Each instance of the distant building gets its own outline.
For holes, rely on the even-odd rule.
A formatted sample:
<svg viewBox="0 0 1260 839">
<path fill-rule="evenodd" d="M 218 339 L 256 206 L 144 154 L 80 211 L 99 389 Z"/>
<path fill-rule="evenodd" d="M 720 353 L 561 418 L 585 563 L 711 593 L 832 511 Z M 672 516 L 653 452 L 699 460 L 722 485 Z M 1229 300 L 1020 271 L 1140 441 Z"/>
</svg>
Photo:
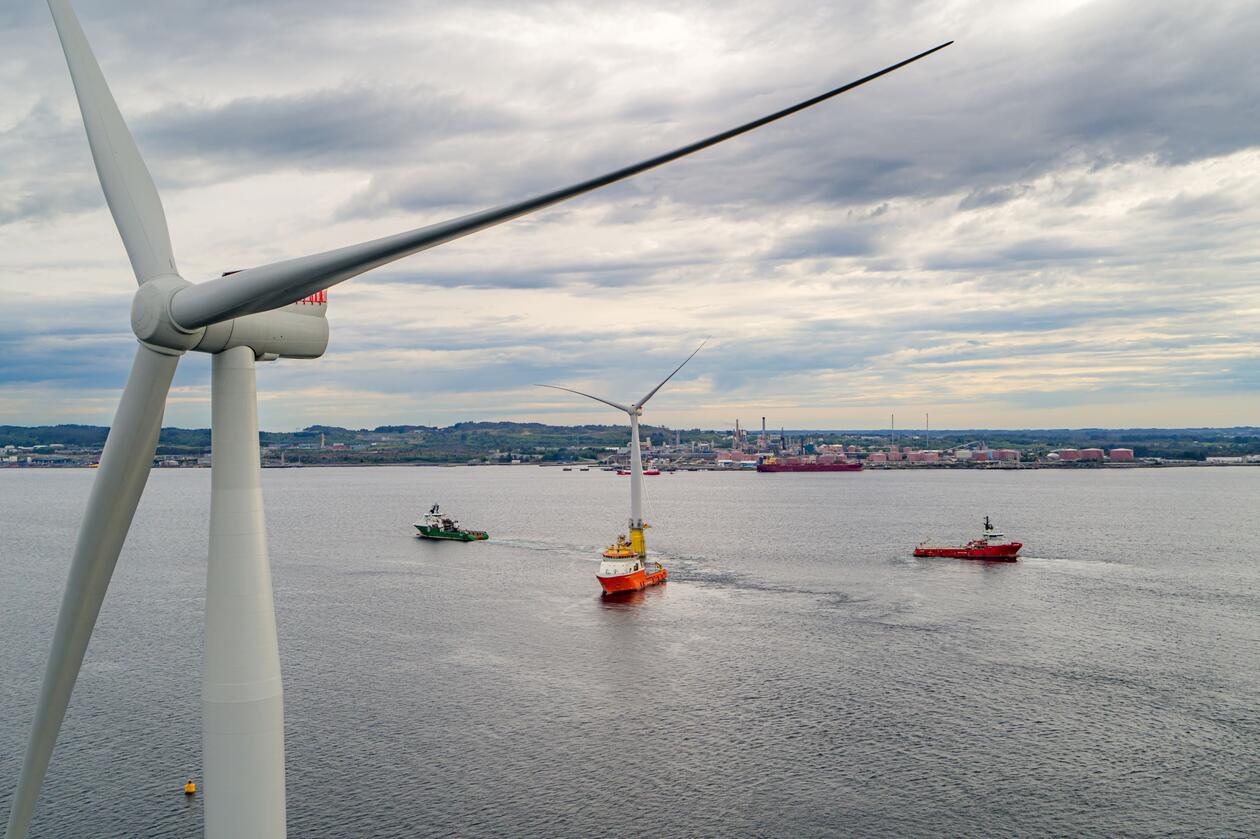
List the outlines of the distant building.
<svg viewBox="0 0 1260 839">
<path fill-rule="evenodd" d="M 1057 453 L 1061 461 L 1077 461 L 1081 459 L 1081 452 L 1076 449 L 1060 449 Z"/>
<path fill-rule="evenodd" d="M 888 463 L 888 454 L 883 452 L 875 452 L 868 455 L 865 462 L 872 463 Z"/>
<path fill-rule="evenodd" d="M 1132 449 L 1124 448 L 1114 448 L 1109 451 L 1108 456 L 1111 461 L 1116 462 L 1130 462 L 1134 461 L 1134 453 Z"/>
<path fill-rule="evenodd" d="M 1206 458 L 1206 462 L 1216 464 L 1232 464 L 1236 463 L 1240 464 L 1246 462 L 1244 456 L 1210 456 Z"/>
<path fill-rule="evenodd" d="M 1096 448 L 1086 448 L 1079 451 L 1079 459 L 1083 461 L 1102 461 L 1104 458 L 1104 453 L 1102 449 Z"/>
<path fill-rule="evenodd" d="M 994 451 L 996 458 L 1001 461 L 1020 461 L 1020 454 L 1017 450 L 1009 449 L 999 449 Z"/>
</svg>

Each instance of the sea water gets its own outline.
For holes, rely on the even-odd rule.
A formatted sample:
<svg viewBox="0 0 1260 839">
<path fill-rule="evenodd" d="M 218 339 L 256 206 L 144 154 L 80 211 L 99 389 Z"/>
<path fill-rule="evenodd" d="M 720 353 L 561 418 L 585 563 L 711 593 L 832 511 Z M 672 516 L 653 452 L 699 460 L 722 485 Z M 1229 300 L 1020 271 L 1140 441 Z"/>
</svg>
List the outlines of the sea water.
<svg viewBox="0 0 1260 839">
<path fill-rule="evenodd" d="M 1252 836 L 1260 827 L 1260 468 L 882 472 L 815 474 L 683 473 L 646 478 L 649 549 L 670 569 L 670 582 L 627 600 L 605 600 L 594 577 L 600 549 L 626 527 L 629 479 L 609 473 L 523 466 L 467 468 L 308 468 L 265 471 L 264 480 L 285 692 L 288 817 L 290 836 L 880 836 L 945 835 Z M 199 688 L 210 473 L 205 470 L 155 470 L 101 614 L 39 802 L 32 836 L 199 836 L 202 797 L 184 798 L 182 782 L 200 778 Z M 93 474 L 86 470 L 2 470 L 0 485 L 0 814 L 7 815 L 75 537 Z M 1026 548 L 1013 565 L 911 557 L 914 544 L 928 537 L 964 541 L 978 535 L 984 515 Z M 434 503 L 492 539 L 468 544 L 417 540 L 410 524 Z"/>
</svg>

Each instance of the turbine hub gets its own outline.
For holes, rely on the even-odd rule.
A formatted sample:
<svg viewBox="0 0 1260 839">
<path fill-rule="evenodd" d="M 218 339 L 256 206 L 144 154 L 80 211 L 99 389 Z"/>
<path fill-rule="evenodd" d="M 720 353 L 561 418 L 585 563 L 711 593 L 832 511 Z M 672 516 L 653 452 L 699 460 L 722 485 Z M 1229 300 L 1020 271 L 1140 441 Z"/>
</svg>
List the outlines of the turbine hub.
<svg viewBox="0 0 1260 839">
<path fill-rule="evenodd" d="M 201 340 L 205 332 L 204 328 L 191 331 L 186 330 L 177 325 L 171 314 L 170 302 L 174 295 L 191 284 L 177 275 L 165 275 L 151 280 L 141 285 L 134 296 L 131 311 L 131 325 L 136 337 L 143 343 L 161 352 L 180 354 L 195 347 Z"/>
</svg>

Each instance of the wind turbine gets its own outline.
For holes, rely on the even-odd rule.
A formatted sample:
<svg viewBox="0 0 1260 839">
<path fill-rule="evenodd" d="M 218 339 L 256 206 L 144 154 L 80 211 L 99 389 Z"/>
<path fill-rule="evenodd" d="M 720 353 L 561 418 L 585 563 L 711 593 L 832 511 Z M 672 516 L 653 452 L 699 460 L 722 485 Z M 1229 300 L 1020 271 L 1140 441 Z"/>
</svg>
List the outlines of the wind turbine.
<svg viewBox="0 0 1260 839">
<path fill-rule="evenodd" d="M 566 387 L 543 384 L 538 386 L 560 390 L 589 398 L 624 412 L 629 416 L 631 433 L 629 454 L 631 478 L 631 513 L 629 523 L 630 542 L 628 551 L 618 549 L 618 544 L 606 551 L 597 576 L 606 593 L 635 590 L 665 579 L 667 572 L 658 566 L 658 572 L 649 572 L 645 563 L 647 556 L 642 515 L 643 471 L 641 451 L 639 419 L 644 405 L 696 355 L 707 344 L 706 340 L 664 379 L 639 400 L 628 406 Z"/>
<path fill-rule="evenodd" d="M 102 601 L 151 468 L 166 399 L 179 358 L 189 349 L 212 354 L 212 481 L 202 705 L 205 830 L 208 837 L 283 836 L 285 831 L 282 691 L 260 482 L 255 367 L 257 360 L 320 357 L 328 344 L 324 289 L 395 260 L 542 209 L 694 153 L 824 101 L 891 72 L 947 46 L 943 44 L 806 101 L 651 159 L 528 199 L 380 239 L 245 270 L 194 285 L 181 277 L 176 267 L 163 209 L 153 182 L 67 0 L 48 0 L 70 71 L 102 189 L 139 284 L 131 309 L 131 326 L 140 343 L 101 458 L 75 548 L 25 756 L 10 811 L 6 837 L 20 839 L 27 834 L 38 794 Z"/>
</svg>

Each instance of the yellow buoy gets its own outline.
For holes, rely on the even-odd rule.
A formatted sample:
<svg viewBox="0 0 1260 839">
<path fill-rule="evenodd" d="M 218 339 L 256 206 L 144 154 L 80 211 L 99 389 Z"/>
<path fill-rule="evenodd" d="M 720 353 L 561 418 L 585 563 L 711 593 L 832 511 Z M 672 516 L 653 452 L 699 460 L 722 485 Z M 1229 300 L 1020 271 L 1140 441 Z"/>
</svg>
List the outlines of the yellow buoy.
<svg viewBox="0 0 1260 839">
<path fill-rule="evenodd" d="M 190 796 L 194 795 L 196 791 L 196 785 L 190 778 L 184 786 L 184 791 L 185 795 Z"/>
</svg>

